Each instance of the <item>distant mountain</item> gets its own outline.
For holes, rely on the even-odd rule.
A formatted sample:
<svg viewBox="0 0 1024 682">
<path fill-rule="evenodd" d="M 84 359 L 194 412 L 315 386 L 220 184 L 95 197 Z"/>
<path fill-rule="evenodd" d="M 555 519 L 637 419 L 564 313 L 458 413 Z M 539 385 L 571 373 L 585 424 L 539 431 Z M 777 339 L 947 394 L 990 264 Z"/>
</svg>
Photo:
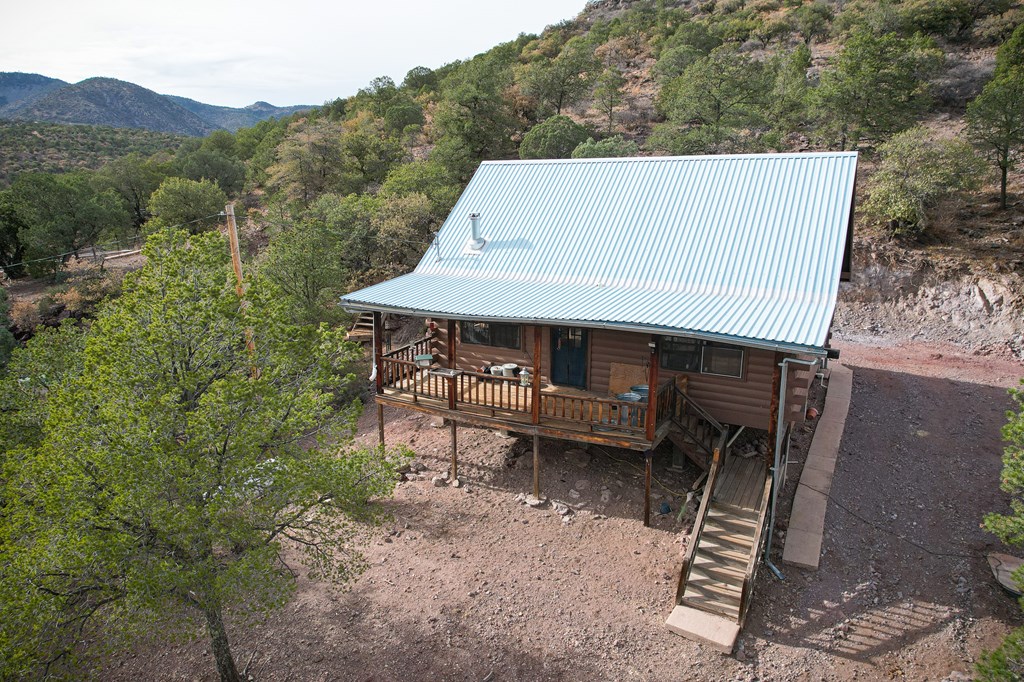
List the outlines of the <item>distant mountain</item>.
<svg viewBox="0 0 1024 682">
<path fill-rule="evenodd" d="M 19 73 L 0 73 L 0 119 L 27 120 L 57 123 L 101 125 L 119 128 L 139 128 L 159 132 L 193 136 L 203 136 L 214 130 L 223 128 L 233 131 L 268 118 L 285 116 L 314 107 L 310 106 L 276 107 L 261 101 L 242 109 L 210 105 L 186 98 L 160 94 L 137 85 L 111 78 L 92 78 L 73 84 L 39 75 Z"/>
<path fill-rule="evenodd" d="M 4 112 L 9 118 L 64 123 L 74 123 L 148 129 L 155 131 L 197 136 L 206 135 L 217 127 L 205 121 L 198 116 L 155 92 L 134 84 L 110 78 L 91 78 L 75 84 L 65 86 L 26 104 L 15 104 L 12 110 Z"/>
<path fill-rule="evenodd" d="M 277 107 L 265 102 L 260 101 L 242 108 L 236 108 L 206 104 L 184 97 L 169 95 L 164 96 L 210 123 L 233 132 L 242 127 L 250 127 L 263 120 L 274 117 L 282 117 L 314 108 L 310 105 L 302 105 L 283 107 Z"/>
<path fill-rule="evenodd" d="M 55 90 L 67 85 L 65 81 L 36 74 L 16 73 L 6 73 L 0 72 L 0 115 L 8 107 L 18 104 L 25 104 L 36 100 Z"/>
</svg>

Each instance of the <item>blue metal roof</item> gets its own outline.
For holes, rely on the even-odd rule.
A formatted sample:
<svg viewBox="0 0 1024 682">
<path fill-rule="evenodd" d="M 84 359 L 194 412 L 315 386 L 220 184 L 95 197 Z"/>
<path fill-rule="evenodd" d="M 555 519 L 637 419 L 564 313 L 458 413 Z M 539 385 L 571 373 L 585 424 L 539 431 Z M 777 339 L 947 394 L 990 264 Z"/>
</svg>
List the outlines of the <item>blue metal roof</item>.
<svg viewBox="0 0 1024 682">
<path fill-rule="evenodd" d="M 767 347 L 811 350 L 823 347 L 832 318 L 852 208 L 857 154 L 829 153 L 483 162 L 414 272 L 349 294 L 341 302 L 351 310 L 377 309 L 441 317 L 602 326 L 734 340 Z M 471 251 L 469 213 L 480 213 L 479 229 L 487 244 L 478 252 Z"/>
</svg>

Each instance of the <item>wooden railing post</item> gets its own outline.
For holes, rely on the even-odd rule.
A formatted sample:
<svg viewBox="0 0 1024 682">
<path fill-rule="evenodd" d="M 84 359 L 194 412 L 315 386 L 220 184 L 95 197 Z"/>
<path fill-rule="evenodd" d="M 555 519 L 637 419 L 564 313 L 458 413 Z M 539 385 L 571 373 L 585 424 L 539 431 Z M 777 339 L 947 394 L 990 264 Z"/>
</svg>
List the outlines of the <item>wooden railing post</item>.
<svg viewBox="0 0 1024 682">
<path fill-rule="evenodd" d="M 653 442 L 655 437 L 656 425 L 657 395 L 659 356 L 659 350 L 658 337 L 652 334 L 650 344 L 650 359 L 648 394 L 648 400 L 645 429 L 647 440 Z"/>
<path fill-rule="evenodd" d="M 456 369 L 457 355 L 456 342 L 456 323 L 454 319 L 448 319 L 447 324 L 448 369 L 452 370 Z M 456 380 L 455 376 L 450 376 L 448 385 L 449 397 L 448 401 L 450 410 L 456 410 Z M 453 429 L 453 444 L 455 438 Z"/>
<path fill-rule="evenodd" d="M 542 328 L 538 325 L 534 325 L 534 367 L 531 402 L 532 420 L 533 425 L 539 424 L 540 419 L 541 383 L 541 377 L 542 365 L 541 361 L 542 353 Z"/>
</svg>

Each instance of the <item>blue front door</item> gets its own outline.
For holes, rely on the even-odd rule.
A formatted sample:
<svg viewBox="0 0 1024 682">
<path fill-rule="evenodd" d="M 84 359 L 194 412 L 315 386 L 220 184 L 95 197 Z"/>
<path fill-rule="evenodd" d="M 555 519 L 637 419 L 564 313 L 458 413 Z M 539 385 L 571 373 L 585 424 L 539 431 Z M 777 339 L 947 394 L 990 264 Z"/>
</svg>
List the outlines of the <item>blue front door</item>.
<svg viewBox="0 0 1024 682">
<path fill-rule="evenodd" d="M 586 388 L 587 370 L 587 330 L 579 328 L 552 327 L 550 332 L 551 342 L 551 381 L 555 384 L 582 388 Z"/>
</svg>

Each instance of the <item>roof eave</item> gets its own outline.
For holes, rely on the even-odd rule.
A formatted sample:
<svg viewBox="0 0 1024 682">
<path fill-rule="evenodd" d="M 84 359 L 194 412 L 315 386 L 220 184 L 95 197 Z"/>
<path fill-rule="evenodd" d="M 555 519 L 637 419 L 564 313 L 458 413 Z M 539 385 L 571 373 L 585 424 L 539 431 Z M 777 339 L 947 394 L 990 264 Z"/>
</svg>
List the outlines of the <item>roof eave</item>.
<svg viewBox="0 0 1024 682">
<path fill-rule="evenodd" d="M 519 317 L 503 317 L 480 315 L 461 315 L 436 311 L 351 301 L 342 299 L 343 308 L 350 312 L 377 312 L 411 316 L 484 322 L 513 323 L 544 326 L 567 326 L 600 329 L 611 329 L 630 332 L 681 336 L 728 343 L 766 350 L 821 357 L 827 356 L 827 349 L 817 346 L 758 339 L 693 330 L 651 325 L 605 321 L 546 319 Z"/>
</svg>

